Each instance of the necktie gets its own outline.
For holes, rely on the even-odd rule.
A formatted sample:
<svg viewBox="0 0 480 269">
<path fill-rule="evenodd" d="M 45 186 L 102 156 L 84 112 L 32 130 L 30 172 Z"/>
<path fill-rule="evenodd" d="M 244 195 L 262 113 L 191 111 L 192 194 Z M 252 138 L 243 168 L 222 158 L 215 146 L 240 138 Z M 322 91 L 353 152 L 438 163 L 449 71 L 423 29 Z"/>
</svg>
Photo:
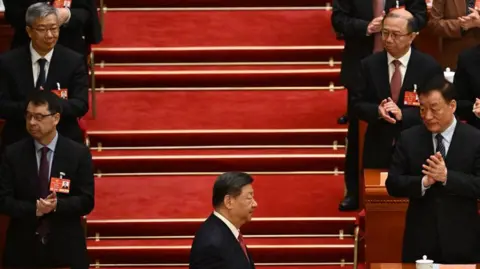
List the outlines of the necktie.
<svg viewBox="0 0 480 269">
<path fill-rule="evenodd" d="M 386 0 L 372 0 L 373 8 L 373 14 L 374 18 L 381 16 L 385 8 L 385 4 L 384 1 Z M 383 50 L 383 44 L 382 40 L 381 33 L 375 33 L 374 36 L 374 46 L 373 53 L 378 52 Z"/>
<path fill-rule="evenodd" d="M 38 174 L 39 176 L 40 193 L 40 197 L 43 198 L 47 197 L 49 194 L 49 170 L 50 166 L 48 161 L 47 156 L 49 149 L 48 147 L 43 147 L 41 150 L 42 155 L 41 156 L 39 170 Z"/>
<path fill-rule="evenodd" d="M 47 60 L 43 58 L 41 58 L 36 62 L 38 62 L 40 69 L 40 70 L 39 74 L 37 78 L 37 82 L 35 88 L 35 89 L 39 90 L 41 85 L 42 86 L 43 86 L 46 80 L 45 67 L 45 63 L 46 65 Z"/>
<path fill-rule="evenodd" d="M 437 145 L 436 152 L 440 152 L 440 153 L 445 160 L 446 153 L 445 148 L 445 147 L 443 143 L 443 136 L 441 134 L 437 134 L 435 137 L 437 142 Z"/>
<path fill-rule="evenodd" d="M 238 240 L 243 251 L 247 259 L 248 260 L 249 260 L 247 252 L 245 243 L 244 242 L 243 237 L 241 233 L 239 233 L 238 238 Z"/>
<path fill-rule="evenodd" d="M 397 103 L 401 89 L 402 83 L 402 75 L 400 69 L 401 62 L 397 60 L 392 61 L 395 67 L 391 80 L 390 85 L 392 100 L 396 103 Z"/>
<path fill-rule="evenodd" d="M 476 0 L 467 0 L 467 9 L 466 13 L 467 15 L 471 14 L 471 12 L 469 8 L 470 8 L 474 9 L 475 7 Z"/>
</svg>

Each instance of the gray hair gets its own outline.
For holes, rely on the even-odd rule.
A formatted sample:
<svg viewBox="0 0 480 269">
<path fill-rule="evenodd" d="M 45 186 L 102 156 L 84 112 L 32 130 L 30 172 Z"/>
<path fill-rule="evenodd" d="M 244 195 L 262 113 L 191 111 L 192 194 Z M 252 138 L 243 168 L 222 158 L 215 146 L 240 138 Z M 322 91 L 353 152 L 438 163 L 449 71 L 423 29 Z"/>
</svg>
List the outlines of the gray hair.
<svg viewBox="0 0 480 269">
<path fill-rule="evenodd" d="M 53 14 L 53 15 L 57 16 L 57 12 L 55 8 L 47 3 L 40 2 L 38 3 L 33 4 L 27 9 L 25 18 L 26 22 L 26 25 L 31 27 L 37 18 L 44 18 Z"/>
</svg>

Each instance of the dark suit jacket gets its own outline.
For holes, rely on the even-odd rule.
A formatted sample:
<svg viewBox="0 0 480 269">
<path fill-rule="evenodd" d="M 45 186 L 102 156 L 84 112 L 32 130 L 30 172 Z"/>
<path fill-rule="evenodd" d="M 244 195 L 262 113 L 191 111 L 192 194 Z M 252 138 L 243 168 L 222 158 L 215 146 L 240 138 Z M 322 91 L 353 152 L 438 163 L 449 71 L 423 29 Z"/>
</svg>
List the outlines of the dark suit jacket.
<svg viewBox="0 0 480 269">
<path fill-rule="evenodd" d="M 480 262 L 479 256 L 480 252 L 480 219 L 477 208 L 477 200 L 480 196 L 480 131 L 458 121 L 446 156 L 447 180 L 445 187 L 440 183 L 436 183 L 426 190 L 425 195 L 421 197 L 422 166 L 434 151 L 432 135 L 423 125 L 417 126 L 405 131 L 401 135 L 396 147 L 386 184 L 387 191 L 391 196 L 409 198 L 409 204 L 407 212 L 403 249 L 403 262 L 413 263 L 425 254 L 432 259 L 437 246 L 441 251 L 441 257 L 434 262 L 443 263 L 454 263 L 459 264 Z"/>
<path fill-rule="evenodd" d="M 189 267 L 191 269 L 254 269 L 255 267 L 252 259 L 250 255 L 248 261 L 238 241 L 233 234 L 231 230 L 227 227 L 225 223 L 213 214 L 211 214 L 196 233 L 191 249 Z"/>
<path fill-rule="evenodd" d="M 89 45 L 101 43 L 102 38 L 102 34 L 97 11 L 95 0 L 73 0 L 71 8 L 71 18 L 67 25 L 62 25 L 58 43 L 76 51 L 84 56 L 89 50 Z M 14 48 L 28 44 L 30 41 L 25 29 L 26 27 L 25 16 L 27 8 L 32 4 L 45 1 L 39 0 L 3 0 L 5 8 L 5 17 L 7 21 L 14 29 L 14 36 L 12 42 L 12 48 Z"/>
<path fill-rule="evenodd" d="M 457 68 L 454 79 L 454 83 L 457 93 L 457 114 L 460 118 L 465 120 L 470 124 L 480 129 L 480 121 L 472 111 L 476 98 L 480 98 L 480 46 L 476 46 L 469 49 L 465 50 L 459 55 Z"/>
<path fill-rule="evenodd" d="M 70 194 L 57 193 L 57 210 L 42 217 L 48 220 L 50 228 L 50 234 L 47 246 L 49 256 L 52 261 L 52 267 L 87 268 L 89 263 L 87 255 L 85 235 L 81 222 L 81 217 L 90 213 L 94 207 L 94 182 L 91 153 L 87 147 L 59 135 L 55 149 L 51 171 L 51 177 L 59 177 L 59 172 L 65 172 L 65 179 L 70 179 Z M 27 138 L 8 146 L 4 154 L 0 169 L 0 211 L 11 218 L 8 229 L 3 262 L 5 267 L 13 267 L 34 268 L 34 244 L 38 239 L 35 233 L 40 221 L 36 216 L 36 201 L 39 197 L 38 172 L 34 142 L 32 138 Z"/>
<path fill-rule="evenodd" d="M 402 111 L 403 119 L 395 124 L 388 123 L 379 117 L 378 107 L 382 100 L 391 97 L 387 54 L 385 51 L 374 54 L 364 59 L 361 63 L 361 73 L 360 78 L 352 89 L 354 111 L 360 120 L 366 121 L 368 125 L 365 137 L 363 157 L 363 163 L 365 168 L 388 168 L 393 150 L 392 147 L 395 139 L 401 131 L 417 124 L 422 124 L 418 107 L 413 107 L 404 105 L 404 97 L 405 91 L 413 91 L 415 83 L 418 88 L 423 87 L 425 83 L 435 75 L 444 75 L 441 66 L 430 56 L 420 52 L 412 48 L 411 53 L 401 91 L 397 104 Z"/>
<path fill-rule="evenodd" d="M 331 18 L 332 24 L 334 29 L 337 34 L 341 35 L 345 41 L 345 45 L 342 57 L 341 80 L 344 86 L 349 89 L 353 86 L 358 78 L 358 73 L 360 69 L 360 61 L 364 58 L 372 54 L 374 46 L 374 37 L 366 35 L 369 22 L 374 19 L 373 15 L 372 0 L 333 0 L 333 10 Z M 398 4 L 402 5 L 414 15 L 418 29 L 422 29 L 426 25 L 427 19 L 427 10 L 425 0 L 400 0 Z M 386 0 L 385 9 L 386 13 L 397 5 L 395 0 Z"/>
<path fill-rule="evenodd" d="M 7 121 L 1 134 L 3 147 L 28 136 L 25 123 L 24 115 L 26 103 L 26 97 L 30 92 L 35 90 L 34 83 L 30 50 L 29 45 L 9 51 L 0 57 L 0 117 Z M 58 44 L 54 50 L 49 69 L 45 86 L 45 90 L 57 89 L 56 83 L 59 82 L 61 87 L 68 89 L 68 100 L 61 99 L 63 111 L 60 122 L 57 128 L 61 134 L 83 144 L 83 136 L 77 120 L 88 112 L 88 77 L 83 57 L 77 53 Z"/>
</svg>

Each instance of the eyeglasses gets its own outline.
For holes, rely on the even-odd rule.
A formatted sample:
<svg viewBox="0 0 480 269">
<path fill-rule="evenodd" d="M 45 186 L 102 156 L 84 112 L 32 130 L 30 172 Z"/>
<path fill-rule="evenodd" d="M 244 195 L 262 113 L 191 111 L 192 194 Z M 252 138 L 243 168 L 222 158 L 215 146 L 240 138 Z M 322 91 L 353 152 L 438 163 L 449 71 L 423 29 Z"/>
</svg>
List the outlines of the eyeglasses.
<svg viewBox="0 0 480 269">
<path fill-rule="evenodd" d="M 59 33 L 59 28 L 58 26 L 54 26 L 54 27 L 47 28 L 43 27 L 30 27 L 40 34 L 45 34 L 49 31 L 54 35 Z"/>
<path fill-rule="evenodd" d="M 387 38 L 390 36 L 393 38 L 391 39 L 398 39 L 404 36 L 410 35 L 411 33 L 411 32 L 404 34 L 397 33 L 386 31 L 388 30 L 382 30 L 381 33 L 382 37 L 386 39 Z"/>
<path fill-rule="evenodd" d="M 25 118 L 28 122 L 29 121 L 33 118 L 37 121 L 41 122 L 44 118 L 55 115 L 57 113 L 46 114 L 32 113 L 26 112 L 25 114 Z"/>
</svg>

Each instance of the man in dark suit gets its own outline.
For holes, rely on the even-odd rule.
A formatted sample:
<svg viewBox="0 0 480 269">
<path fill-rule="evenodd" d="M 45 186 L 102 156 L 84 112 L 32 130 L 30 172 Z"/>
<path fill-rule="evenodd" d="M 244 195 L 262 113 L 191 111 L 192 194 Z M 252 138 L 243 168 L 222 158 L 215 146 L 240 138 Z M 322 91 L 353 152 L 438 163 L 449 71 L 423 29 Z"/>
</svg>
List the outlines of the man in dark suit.
<svg viewBox="0 0 480 269">
<path fill-rule="evenodd" d="M 466 120 L 470 124 L 480 129 L 480 73 L 480 45 L 478 45 L 461 52 L 458 58 L 457 69 L 454 78 L 454 84 L 458 95 L 457 102 L 457 114 L 462 120 Z"/>
<path fill-rule="evenodd" d="M 102 33 L 97 11 L 95 0 L 72 0 L 71 7 L 57 8 L 59 15 L 60 34 L 59 43 L 85 56 L 90 53 L 90 45 L 100 43 L 102 39 Z M 11 46 L 15 48 L 27 45 L 30 41 L 27 34 L 26 27 L 29 26 L 25 22 L 26 11 L 29 6 L 35 3 L 46 2 L 53 3 L 54 0 L 47 1 L 39 0 L 3 0 L 5 7 L 5 17 L 7 21 L 14 29 L 14 35 Z"/>
<path fill-rule="evenodd" d="M 358 164 L 359 160 L 358 131 L 358 118 L 353 109 L 352 104 L 352 90 L 359 78 L 361 60 L 375 52 L 383 50 L 383 46 L 381 40 L 381 24 L 384 14 L 388 13 L 390 9 L 396 7 L 396 1 L 392 0 L 334 0 L 331 20 L 334 29 L 341 38 L 345 40 L 345 45 L 342 57 L 341 74 L 341 82 L 348 92 L 347 107 L 347 112 L 349 121 L 348 132 L 348 143 L 345 168 L 345 179 L 347 190 L 347 195 L 340 205 L 340 210 L 352 210 L 357 209 L 358 205 L 356 198 L 358 195 L 358 187 L 359 169 Z M 426 25 L 427 16 L 427 12 L 425 0 L 405 0 L 399 2 L 399 7 L 403 7 L 414 15 L 414 22 L 412 25 L 412 31 L 418 31 Z M 347 123 L 347 116 L 342 116 L 339 120 L 340 123 Z"/>
<path fill-rule="evenodd" d="M 27 22 L 27 30 L 31 40 L 30 45 L 23 46 L 5 53 L 0 59 L 0 117 L 7 121 L 1 134 L 3 148 L 7 145 L 28 136 L 25 127 L 24 110 L 26 97 L 30 92 L 40 90 L 54 91 L 60 94 L 66 92 L 67 98 L 61 98 L 63 113 L 62 118 L 58 126 L 58 130 L 61 134 L 83 144 L 83 135 L 77 120 L 88 112 L 88 77 L 83 57 L 79 54 L 60 45 L 56 45 L 59 30 L 58 19 L 55 8 L 45 3 L 38 3 L 31 6 L 27 11 L 27 18 L 32 19 Z"/>
<path fill-rule="evenodd" d="M 254 198 L 252 183 L 253 179 L 249 174 L 237 172 L 228 172 L 219 176 L 215 182 L 213 189 L 213 195 L 212 202 L 214 207 L 214 211 L 201 226 L 197 232 L 191 247 L 190 260 L 190 269 L 255 269 L 254 263 L 247 249 L 240 231 L 240 227 L 247 222 L 250 221 L 257 204 Z"/>
<path fill-rule="evenodd" d="M 360 120 L 366 121 L 368 125 L 365 136 L 363 156 L 363 162 L 364 168 L 389 168 L 391 157 L 396 138 L 402 130 L 422 123 L 419 111 L 416 90 L 424 87 L 426 82 L 435 75 L 443 76 L 443 71 L 440 65 L 430 56 L 411 48 L 411 44 L 415 38 L 413 17 L 407 10 L 396 10 L 387 14 L 383 22 L 382 35 L 385 51 L 374 54 L 364 59 L 361 63 L 361 76 L 353 90 L 354 109 Z"/>
<path fill-rule="evenodd" d="M 480 216 L 478 215 L 477 200 L 480 196 L 480 131 L 455 119 L 456 102 L 454 98 L 455 92 L 453 86 L 446 82 L 443 76 L 435 77 L 425 88 L 419 89 L 420 110 L 424 125 L 419 125 L 403 132 L 398 140 L 386 182 L 388 193 L 395 197 L 410 198 L 406 217 L 402 261 L 406 263 L 413 263 L 425 255 L 436 263 L 463 264 L 480 262 Z"/>
<path fill-rule="evenodd" d="M 94 180 L 91 154 L 87 147 L 58 134 L 56 127 L 60 120 L 62 107 L 57 96 L 53 93 L 46 91 L 38 91 L 31 94 L 25 111 L 26 127 L 31 136 L 8 146 L 4 154 L 0 169 L 0 212 L 10 217 L 3 258 L 3 268 L 36 268 L 36 267 L 85 269 L 89 268 L 85 236 L 81 218 L 91 212 L 94 207 Z M 68 188 L 61 188 L 67 182 Z"/>
</svg>

